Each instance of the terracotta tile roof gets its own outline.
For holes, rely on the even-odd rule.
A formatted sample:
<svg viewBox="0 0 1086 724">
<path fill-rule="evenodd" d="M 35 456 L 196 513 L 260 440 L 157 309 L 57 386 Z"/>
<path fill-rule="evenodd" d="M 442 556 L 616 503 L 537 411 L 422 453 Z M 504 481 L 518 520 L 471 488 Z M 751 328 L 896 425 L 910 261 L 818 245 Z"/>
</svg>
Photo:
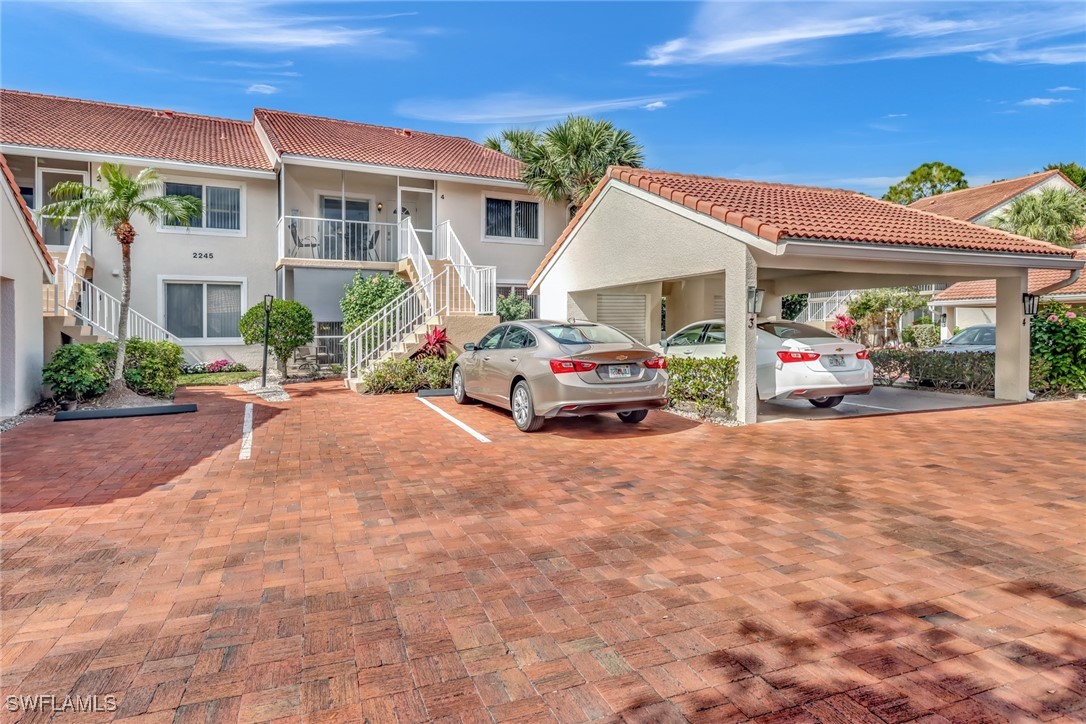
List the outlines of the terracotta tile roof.
<svg viewBox="0 0 1086 724">
<path fill-rule="evenodd" d="M 932 297 L 932 301 L 991 300 L 996 297 L 996 280 L 977 280 L 956 283 Z M 1029 271 L 1028 288 L 1031 293 L 1068 278 L 1067 270 L 1034 269 Z M 1068 295 L 1079 295 L 1086 296 L 1086 274 L 1074 283 L 1047 296 L 1058 297 Z M 1077 250 L 1074 257 L 1086 261 L 1086 250 Z"/>
<path fill-rule="evenodd" d="M 250 122 L 8 90 L 0 90 L 0 143 L 42 147 L 251 169 L 271 170 L 272 165 Z"/>
<path fill-rule="evenodd" d="M 258 108 L 254 112 L 255 117 L 267 134 L 274 149 L 280 154 L 289 154 L 467 176 L 519 181 L 521 177 L 521 163 L 507 155 L 487 148 L 469 139 Z"/>
<path fill-rule="evenodd" d="M 1020 253 L 1069 256 L 1072 251 L 1055 245 L 865 196 L 852 191 L 678 174 L 652 170 L 611 167 L 538 267 L 529 284 L 534 284 L 541 272 L 565 242 L 569 234 L 608 182 L 613 179 L 632 185 L 747 231 L 771 242 L 786 240 L 834 241 L 1006 253 Z"/>
<path fill-rule="evenodd" d="M 40 234 L 32 214 L 21 193 L 17 182 L 3 154 L 0 154 L 0 168 L 7 184 L 11 190 L 21 211 L 24 222 L 34 239 L 41 254 L 52 273 L 56 272 L 54 261 L 45 244 Z"/>
<path fill-rule="evenodd" d="M 1055 176 L 1060 176 L 1073 186 L 1075 185 L 1057 169 L 1054 169 L 1017 178 L 1000 181 L 977 187 L 954 191 L 920 199 L 910 205 L 911 207 L 962 220 L 971 220 L 990 210 L 1002 205 L 1022 193 Z"/>
</svg>

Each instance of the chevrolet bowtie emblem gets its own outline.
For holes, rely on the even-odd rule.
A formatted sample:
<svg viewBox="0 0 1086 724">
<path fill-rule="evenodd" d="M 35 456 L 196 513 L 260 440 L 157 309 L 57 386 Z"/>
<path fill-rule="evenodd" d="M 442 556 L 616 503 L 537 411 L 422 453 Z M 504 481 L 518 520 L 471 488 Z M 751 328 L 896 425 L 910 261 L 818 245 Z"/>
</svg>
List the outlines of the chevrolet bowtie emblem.
<svg viewBox="0 0 1086 724">
<path fill-rule="evenodd" d="M 628 357 L 627 355 L 617 355 L 617 359 L 620 361 L 623 361 L 629 358 Z"/>
<path fill-rule="evenodd" d="M 842 348 L 836 348 L 835 351 L 838 352 L 842 352 L 845 350 Z"/>
</svg>

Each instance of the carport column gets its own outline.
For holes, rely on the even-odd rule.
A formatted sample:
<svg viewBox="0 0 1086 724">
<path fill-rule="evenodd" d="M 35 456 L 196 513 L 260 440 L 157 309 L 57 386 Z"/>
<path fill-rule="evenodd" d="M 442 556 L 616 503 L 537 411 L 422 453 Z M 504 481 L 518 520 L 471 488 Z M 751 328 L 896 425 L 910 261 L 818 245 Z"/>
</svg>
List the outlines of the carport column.
<svg viewBox="0 0 1086 724">
<path fill-rule="evenodd" d="M 756 329 L 748 326 L 747 300 L 748 288 L 757 285 L 757 265 L 751 254 L 744 248 L 727 267 L 725 275 L 725 313 L 727 348 L 728 354 L 738 356 L 738 366 L 734 401 L 736 418 L 740 423 L 752 424 L 757 421 L 756 356 Z"/>
<path fill-rule="evenodd" d="M 1023 294 L 1028 290 L 1026 274 L 1024 270 L 1018 277 L 998 277 L 996 287 L 996 349 L 995 394 L 996 399 L 1015 401 L 1027 400 L 1029 369 L 1030 326 L 1023 310 Z"/>
</svg>

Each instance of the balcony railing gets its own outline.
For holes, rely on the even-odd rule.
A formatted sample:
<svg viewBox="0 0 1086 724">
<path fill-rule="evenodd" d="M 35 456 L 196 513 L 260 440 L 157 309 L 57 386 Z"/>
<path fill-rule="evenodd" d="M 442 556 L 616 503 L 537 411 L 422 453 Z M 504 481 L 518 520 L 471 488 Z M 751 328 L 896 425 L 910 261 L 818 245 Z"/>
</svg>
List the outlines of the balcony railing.
<svg viewBox="0 0 1086 724">
<path fill-rule="evenodd" d="M 279 219 L 278 230 L 281 259 L 307 259 L 364 262 L 396 262 L 399 258 L 399 229 L 397 224 L 366 221 L 347 221 L 297 216 L 286 216 Z"/>
</svg>

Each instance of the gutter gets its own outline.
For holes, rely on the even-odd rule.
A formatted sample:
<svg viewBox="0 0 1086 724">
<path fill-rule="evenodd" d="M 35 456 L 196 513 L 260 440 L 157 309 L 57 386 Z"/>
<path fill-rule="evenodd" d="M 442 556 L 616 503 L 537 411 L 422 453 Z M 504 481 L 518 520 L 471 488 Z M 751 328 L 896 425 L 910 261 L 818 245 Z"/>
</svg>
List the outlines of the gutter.
<svg viewBox="0 0 1086 724">
<path fill-rule="evenodd" d="M 1080 266 L 1079 268 L 1072 270 L 1068 278 L 1064 280 L 1057 282 L 1032 292 L 1032 296 L 1042 297 L 1053 292 L 1071 285 L 1078 281 L 1081 277 L 1084 268 Z"/>
</svg>

